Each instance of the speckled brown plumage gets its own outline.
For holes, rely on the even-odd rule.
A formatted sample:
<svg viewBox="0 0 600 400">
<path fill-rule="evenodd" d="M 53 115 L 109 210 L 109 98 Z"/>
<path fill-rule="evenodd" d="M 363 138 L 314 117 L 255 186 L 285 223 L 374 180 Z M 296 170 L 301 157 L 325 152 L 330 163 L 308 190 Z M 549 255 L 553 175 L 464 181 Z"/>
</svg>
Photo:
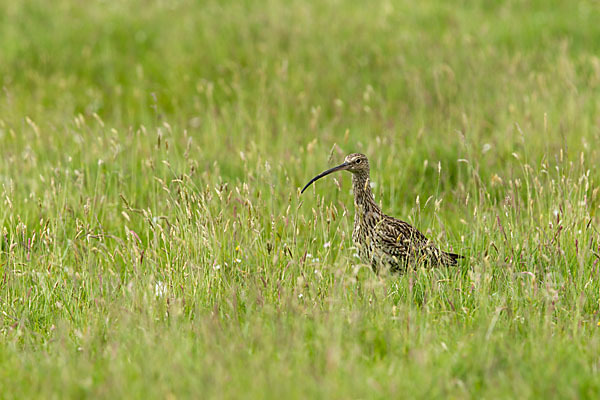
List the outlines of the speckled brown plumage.
<svg viewBox="0 0 600 400">
<path fill-rule="evenodd" d="M 404 272 L 408 264 L 424 264 L 433 266 L 444 265 L 456 265 L 458 260 L 462 256 L 440 250 L 427 238 L 415 228 L 405 222 L 384 214 L 374 200 L 370 185 L 370 171 L 368 159 L 364 154 L 354 153 L 347 156 L 343 164 L 325 171 L 314 178 L 303 188 L 302 192 L 315 181 L 335 171 L 346 170 L 352 173 L 352 178 L 355 208 L 354 228 L 352 237 L 360 258 L 364 262 L 370 264 L 376 272 L 383 268 L 389 268 L 395 272 Z"/>
</svg>

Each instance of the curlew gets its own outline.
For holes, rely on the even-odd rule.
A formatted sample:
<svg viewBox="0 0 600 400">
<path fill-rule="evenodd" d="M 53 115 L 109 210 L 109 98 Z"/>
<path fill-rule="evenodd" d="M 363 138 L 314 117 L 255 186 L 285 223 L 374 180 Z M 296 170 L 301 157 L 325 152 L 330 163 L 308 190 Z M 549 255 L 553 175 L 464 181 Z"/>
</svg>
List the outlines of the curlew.
<svg viewBox="0 0 600 400">
<path fill-rule="evenodd" d="M 370 185 L 370 172 L 369 161 L 365 155 L 358 153 L 354 153 L 347 156 L 342 164 L 327 170 L 316 176 L 308 182 L 301 192 L 302 193 L 315 181 L 333 172 L 346 170 L 352 173 L 352 179 L 355 209 L 354 227 L 352 237 L 354 244 L 357 248 L 359 257 L 363 262 L 371 265 L 376 272 L 388 267 L 392 272 L 404 272 L 409 264 L 424 264 L 432 266 L 449 265 L 456 265 L 460 255 L 440 250 L 431 241 L 415 228 L 408 223 L 384 214 L 374 200 Z"/>
</svg>

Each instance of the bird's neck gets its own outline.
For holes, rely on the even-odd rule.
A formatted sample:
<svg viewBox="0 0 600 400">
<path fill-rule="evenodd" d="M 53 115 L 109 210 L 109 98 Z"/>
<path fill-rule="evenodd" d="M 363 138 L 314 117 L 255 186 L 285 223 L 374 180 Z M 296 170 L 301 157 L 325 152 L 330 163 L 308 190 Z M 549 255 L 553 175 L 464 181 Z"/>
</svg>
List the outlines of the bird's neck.
<svg viewBox="0 0 600 400">
<path fill-rule="evenodd" d="M 368 211 L 377 213 L 381 213 L 379 206 L 375 203 L 373 194 L 372 193 L 370 185 L 370 179 L 368 174 L 353 174 L 352 178 L 354 198 L 357 213 L 364 213 Z"/>
</svg>

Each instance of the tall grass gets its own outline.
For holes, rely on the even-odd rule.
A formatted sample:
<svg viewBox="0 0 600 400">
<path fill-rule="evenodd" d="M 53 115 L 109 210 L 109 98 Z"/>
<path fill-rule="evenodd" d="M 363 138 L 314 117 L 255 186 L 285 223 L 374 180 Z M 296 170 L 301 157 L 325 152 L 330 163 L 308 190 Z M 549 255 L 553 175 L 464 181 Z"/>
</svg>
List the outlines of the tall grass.
<svg viewBox="0 0 600 400">
<path fill-rule="evenodd" d="M 599 391 L 600 234 L 598 230 L 600 113 L 600 10 L 596 2 L 401 2 L 303 1 L 275 2 L 192 1 L 32 2 L 0 2 L 0 380 L 5 398 L 123 397 L 152 398 L 205 397 L 379 398 L 386 397 L 595 397 Z M 429 270 L 417 266 L 404 275 L 376 275 L 355 258 L 350 235 L 354 213 L 348 175 L 328 176 L 301 196 L 298 188 L 317 173 L 357 150 L 370 156 L 375 196 L 385 212 L 412 223 L 443 247 L 466 255 L 459 267 Z"/>
</svg>

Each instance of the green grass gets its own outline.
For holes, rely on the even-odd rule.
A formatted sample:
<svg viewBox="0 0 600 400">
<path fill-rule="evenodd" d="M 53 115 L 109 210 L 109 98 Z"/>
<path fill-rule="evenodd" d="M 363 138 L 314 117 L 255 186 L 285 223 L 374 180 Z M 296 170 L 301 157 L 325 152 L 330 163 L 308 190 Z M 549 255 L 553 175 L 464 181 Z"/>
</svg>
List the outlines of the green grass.
<svg viewBox="0 0 600 400">
<path fill-rule="evenodd" d="M 0 1 L 0 385 L 3 398 L 240 398 L 466 398 L 596 398 L 600 392 L 600 218 L 600 150 L 600 5 L 594 1 L 286 1 L 54 1 Z M 403 275 L 378 275 L 357 263 L 351 241 L 353 207 L 348 174 L 329 177 L 299 196 L 299 186 L 356 150 L 370 156 L 376 199 L 387 213 L 411 222 L 443 247 L 466 255 L 459 267 L 428 270 L 418 267 Z"/>
</svg>

